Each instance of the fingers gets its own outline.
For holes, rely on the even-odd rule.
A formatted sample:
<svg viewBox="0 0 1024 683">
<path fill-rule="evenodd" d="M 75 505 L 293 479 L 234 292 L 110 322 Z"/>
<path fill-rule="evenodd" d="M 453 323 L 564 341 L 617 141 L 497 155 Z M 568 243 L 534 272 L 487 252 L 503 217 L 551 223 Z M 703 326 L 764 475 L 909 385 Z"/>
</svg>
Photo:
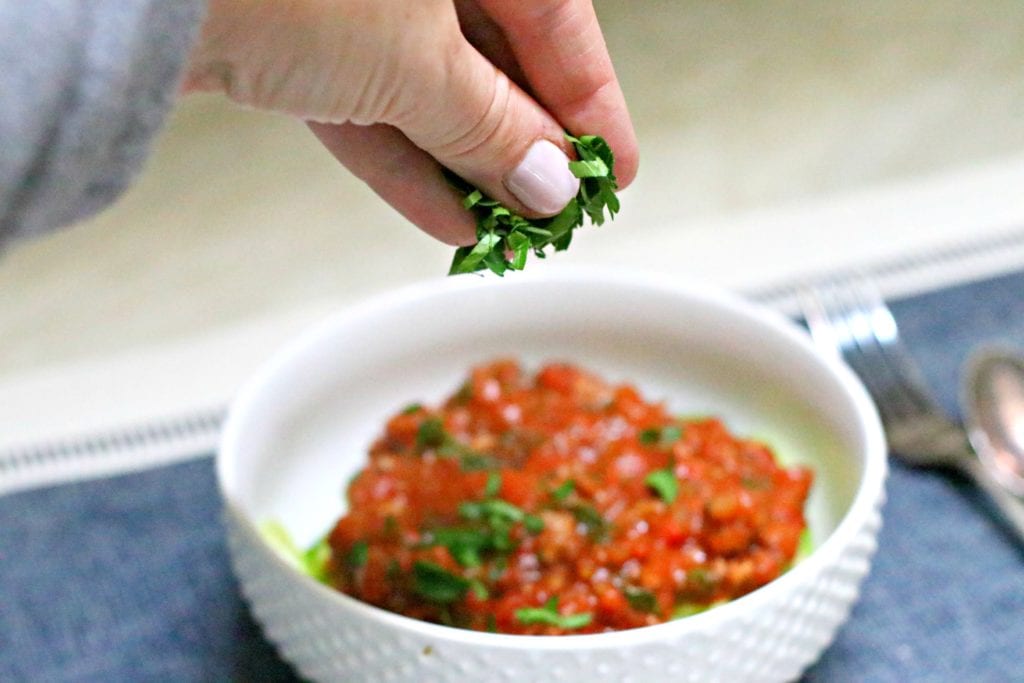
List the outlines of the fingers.
<svg viewBox="0 0 1024 683">
<path fill-rule="evenodd" d="M 361 126 L 354 124 L 330 124 L 310 123 L 309 127 L 322 143 L 340 162 L 410 221 L 438 240 L 454 246 L 470 245 L 476 242 L 475 223 L 471 213 L 461 206 L 460 198 L 443 177 L 440 165 L 428 154 L 414 145 L 399 131 L 388 125 Z"/>
<path fill-rule="evenodd" d="M 526 215 L 552 215 L 557 213 L 577 194 L 579 182 L 568 169 L 570 147 L 564 138 L 562 126 L 534 100 L 471 46 L 453 21 L 450 33 L 442 37 L 438 48 L 442 62 L 438 67 L 418 70 L 417 77 L 402 90 L 402 99 L 387 122 L 399 128 L 417 146 L 497 200 Z"/>
<path fill-rule="evenodd" d="M 460 26 L 469 43 L 521 88 L 526 88 L 526 80 L 504 33 L 489 15 L 482 10 L 476 0 L 454 0 Z"/>
<path fill-rule="evenodd" d="M 615 172 L 621 187 L 627 186 L 635 176 L 638 164 L 638 154 L 635 134 L 591 0 L 478 0 L 481 6 L 503 30 L 536 98 L 573 134 L 598 134 L 605 138 L 616 155 Z"/>
</svg>

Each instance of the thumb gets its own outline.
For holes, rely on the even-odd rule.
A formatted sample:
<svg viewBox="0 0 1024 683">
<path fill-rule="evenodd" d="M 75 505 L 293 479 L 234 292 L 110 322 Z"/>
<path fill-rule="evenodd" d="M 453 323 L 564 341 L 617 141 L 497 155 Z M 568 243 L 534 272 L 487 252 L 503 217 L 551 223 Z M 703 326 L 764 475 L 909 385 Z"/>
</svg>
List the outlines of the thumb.
<svg viewBox="0 0 1024 683">
<path fill-rule="evenodd" d="M 544 216 L 559 213 L 578 192 L 579 182 L 568 169 L 570 147 L 564 138 L 562 126 L 534 100 L 484 57 L 458 33 L 452 48 L 442 51 L 444 57 L 424 77 L 422 64 L 416 68 L 415 85 L 405 91 L 412 97 L 391 122 L 413 142 L 451 170 L 502 203 L 527 215 Z"/>
</svg>

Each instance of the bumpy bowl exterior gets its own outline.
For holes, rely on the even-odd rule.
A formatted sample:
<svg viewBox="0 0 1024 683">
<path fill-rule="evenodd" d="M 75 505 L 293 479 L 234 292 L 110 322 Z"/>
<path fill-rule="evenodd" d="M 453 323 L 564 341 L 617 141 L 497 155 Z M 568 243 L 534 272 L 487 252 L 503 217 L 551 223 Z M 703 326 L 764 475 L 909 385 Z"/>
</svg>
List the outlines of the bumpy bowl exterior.
<svg viewBox="0 0 1024 683">
<path fill-rule="evenodd" d="M 267 636 L 306 678 L 315 681 L 341 681 L 445 683 L 550 681 L 687 682 L 791 681 L 820 656 L 848 615 L 875 550 L 875 538 L 881 523 L 880 496 L 844 545 L 822 561 L 800 564 L 798 580 L 777 581 L 759 592 L 702 615 L 629 633 L 544 638 L 544 648 L 528 642 L 537 638 L 474 633 L 425 624 L 395 623 L 413 621 L 385 614 L 315 584 L 279 559 L 247 521 L 228 512 L 229 540 L 234 566 L 246 597 Z"/>
<path fill-rule="evenodd" d="M 253 426 L 245 420 L 246 402 L 265 391 L 260 379 L 250 384 L 227 427 L 219 462 L 231 557 L 244 594 L 268 637 L 303 676 L 314 681 L 427 682 L 441 683 L 551 681 L 658 681 L 725 682 L 793 680 L 821 655 L 847 617 L 869 568 L 881 522 L 880 509 L 884 501 L 885 448 L 880 425 L 866 393 L 850 372 L 832 359 L 813 359 L 837 380 L 849 404 L 850 420 L 864 436 L 863 469 L 859 489 L 841 522 L 814 553 L 782 576 L 753 593 L 702 614 L 656 626 L 604 634 L 550 637 L 520 636 L 472 632 L 425 623 L 380 610 L 322 586 L 287 563 L 262 539 L 255 522 L 231 494 L 236 465 L 245 468 L 237 436 Z M 785 323 L 740 302 L 723 300 L 723 304 L 777 333 L 807 358 L 815 354 L 810 344 Z"/>
</svg>

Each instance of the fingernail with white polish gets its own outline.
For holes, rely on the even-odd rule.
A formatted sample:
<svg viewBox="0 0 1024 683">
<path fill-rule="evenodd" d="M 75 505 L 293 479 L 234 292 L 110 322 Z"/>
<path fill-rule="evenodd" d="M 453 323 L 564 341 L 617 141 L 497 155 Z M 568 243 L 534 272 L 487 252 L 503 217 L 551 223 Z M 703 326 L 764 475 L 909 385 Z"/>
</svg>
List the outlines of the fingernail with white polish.
<svg viewBox="0 0 1024 683">
<path fill-rule="evenodd" d="M 568 169 L 569 158 L 556 145 L 547 140 L 538 140 L 529 149 L 520 163 L 506 178 L 505 185 L 525 206 L 541 214 L 553 214 L 561 211 L 577 193 L 579 188 L 579 181 Z"/>
</svg>

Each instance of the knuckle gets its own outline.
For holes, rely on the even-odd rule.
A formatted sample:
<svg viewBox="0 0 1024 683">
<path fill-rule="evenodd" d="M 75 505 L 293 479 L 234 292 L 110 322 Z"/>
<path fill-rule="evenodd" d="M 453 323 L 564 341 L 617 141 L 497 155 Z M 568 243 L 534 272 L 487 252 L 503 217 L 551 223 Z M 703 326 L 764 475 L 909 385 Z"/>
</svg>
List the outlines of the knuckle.
<svg viewBox="0 0 1024 683">
<path fill-rule="evenodd" d="M 513 102 L 511 82 L 498 71 L 493 81 L 493 90 L 489 98 L 481 98 L 482 105 L 474 108 L 458 118 L 443 136 L 436 150 L 439 155 L 455 161 L 477 157 L 484 153 L 492 157 L 500 158 L 506 153 L 513 142 L 507 132 L 510 124 Z"/>
</svg>

